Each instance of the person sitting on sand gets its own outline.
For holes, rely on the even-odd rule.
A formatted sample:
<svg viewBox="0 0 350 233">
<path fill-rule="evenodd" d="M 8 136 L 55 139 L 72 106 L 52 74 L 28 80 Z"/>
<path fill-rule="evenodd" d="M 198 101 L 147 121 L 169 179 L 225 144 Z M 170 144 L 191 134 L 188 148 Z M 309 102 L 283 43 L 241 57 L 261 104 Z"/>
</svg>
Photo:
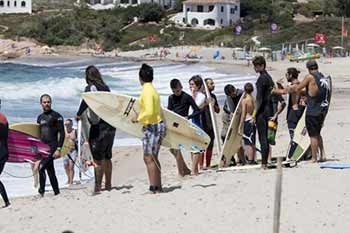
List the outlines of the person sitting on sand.
<svg viewBox="0 0 350 233">
<path fill-rule="evenodd" d="M 255 123 L 253 119 L 253 115 L 255 108 L 255 100 L 253 96 L 252 97 L 252 93 L 254 90 L 254 86 L 250 83 L 246 83 L 244 87 L 244 95 L 243 99 L 241 103 L 242 109 L 239 126 L 239 131 L 238 133 L 243 136 L 243 140 L 245 148 L 245 150 L 248 160 L 248 164 L 252 165 L 253 164 L 257 164 L 255 160 L 256 150 L 255 144 L 256 138 L 256 128 Z"/>
<path fill-rule="evenodd" d="M 76 144 L 77 133 L 75 129 L 73 129 L 73 121 L 70 119 L 66 119 L 65 124 L 64 122 L 65 128 L 65 136 L 67 141 L 68 139 L 68 145 L 70 146 L 70 150 L 68 154 L 64 156 L 63 161 L 65 171 L 68 179 L 67 183 L 68 185 L 72 185 L 73 184 L 74 174 L 74 166 L 76 159 L 77 155 Z"/>
<path fill-rule="evenodd" d="M 162 192 L 161 171 L 160 161 L 159 163 L 158 156 L 159 152 L 162 141 L 165 136 L 165 125 L 162 118 L 161 113 L 160 98 L 158 93 L 152 84 L 153 78 L 153 68 L 147 64 L 143 64 L 140 69 L 139 74 L 139 81 L 142 86 L 142 90 L 139 101 L 140 101 L 140 110 L 139 114 L 136 118 L 131 121 L 134 123 L 141 123 L 143 126 L 142 130 L 143 136 L 142 141 L 143 145 L 144 161 L 146 165 L 150 184 L 149 190 L 151 194 Z"/>
<path fill-rule="evenodd" d="M 0 115 L 0 176 L 5 166 L 5 164 L 8 159 L 9 154 L 8 153 L 8 122 L 6 117 L 1 112 Z M 2 196 L 4 203 L 4 207 L 8 207 L 10 204 L 5 187 L 1 181 L 0 179 L 0 195 Z"/>
<path fill-rule="evenodd" d="M 317 154 L 319 148 L 320 150 L 320 161 L 324 161 L 326 160 L 322 136 L 321 135 L 321 129 L 322 129 L 325 117 L 328 111 L 329 105 L 327 98 L 330 87 L 326 81 L 324 81 L 324 76 L 318 69 L 318 65 L 315 60 L 311 60 L 307 62 L 306 66 L 309 72 L 309 73 L 300 84 L 295 84 L 287 88 L 290 93 L 300 93 L 306 87 L 307 105 L 305 123 L 310 139 L 312 159 L 312 162 L 317 162 Z"/>
<path fill-rule="evenodd" d="M 201 112 L 193 99 L 190 95 L 183 91 L 182 83 L 177 79 L 171 79 L 170 86 L 172 90 L 173 94 L 169 96 L 168 101 L 168 109 L 188 119 L 192 119 L 193 117 L 198 116 Z M 177 164 L 179 176 L 183 176 L 188 175 L 192 172 L 187 166 L 184 160 L 180 149 L 170 149 L 170 152 L 175 156 Z M 189 110 L 191 106 L 193 110 L 192 115 L 189 115 Z"/>
</svg>

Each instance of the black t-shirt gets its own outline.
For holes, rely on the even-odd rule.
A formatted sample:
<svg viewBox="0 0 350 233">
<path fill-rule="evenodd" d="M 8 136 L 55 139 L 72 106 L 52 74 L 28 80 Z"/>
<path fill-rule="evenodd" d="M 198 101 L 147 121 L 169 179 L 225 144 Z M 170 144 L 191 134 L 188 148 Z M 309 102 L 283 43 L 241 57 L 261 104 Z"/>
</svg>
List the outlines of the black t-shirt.
<svg viewBox="0 0 350 233">
<path fill-rule="evenodd" d="M 64 142 L 65 134 L 63 118 L 59 113 L 53 110 L 51 110 L 47 112 L 44 112 L 38 116 L 37 121 L 39 125 L 40 131 L 40 137 L 42 141 L 50 146 L 51 150 L 55 150 L 58 147 L 62 147 Z"/>
<path fill-rule="evenodd" d="M 257 94 L 256 97 L 256 117 L 257 117 L 262 114 L 266 117 L 272 117 L 273 115 L 273 105 L 271 96 L 271 92 L 274 86 L 274 83 L 270 75 L 265 71 L 264 71 L 262 72 L 261 72 L 259 77 L 256 83 Z"/>
<path fill-rule="evenodd" d="M 244 93 L 243 90 L 237 89 L 237 93 L 235 97 L 227 96 L 226 97 L 226 98 L 223 109 L 226 113 L 234 113 L 243 94 Z"/>
<path fill-rule="evenodd" d="M 181 95 L 177 96 L 173 94 L 169 96 L 168 101 L 168 109 L 180 115 L 181 116 L 191 118 L 199 114 L 200 114 L 200 110 L 193 99 L 190 95 L 182 91 Z M 189 117 L 189 108 L 192 107 L 193 111 L 193 112 Z"/>
</svg>

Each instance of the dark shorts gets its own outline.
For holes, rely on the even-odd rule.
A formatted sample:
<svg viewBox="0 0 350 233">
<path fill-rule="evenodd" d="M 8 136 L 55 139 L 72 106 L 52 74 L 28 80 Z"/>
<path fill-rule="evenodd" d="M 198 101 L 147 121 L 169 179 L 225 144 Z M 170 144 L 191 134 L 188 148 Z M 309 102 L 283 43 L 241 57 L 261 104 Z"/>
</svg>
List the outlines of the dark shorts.
<svg viewBox="0 0 350 233">
<path fill-rule="evenodd" d="M 113 144 L 115 136 L 115 131 L 111 131 L 111 132 L 105 134 L 105 135 L 102 139 L 98 140 L 98 138 L 93 139 L 89 140 L 92 156 L 94 160 L 101 160 L 108 159 L 108 160 L 112 158 L 112 152 Z"/>
<path fill-rule="evenodd" d="M 143 134 L 142 141 L 144 154 L 146 154 L 156 156 L 158 155 L 162 141 L 165 136 L 166 129 L 165 128 L 165 123 L 161 122 L 157 124 L 150 124 L 143 126 L 142 130 Z"/>
<path fill-rule="evenodd" d="M 324 115 L 314 116 L 306 115 L 305 122 L 308 133 L 310 137 L 312 137 L 319 136 L 322 128 L 323 127 L 324 119 L 325 119 Z"/>
<path fill-rule="evenodd" d="M 0 176 L 4 168 L 5 164 L 5 161 L 4 163 L 0 163 Z"/>
<path fill-rule="evenodd" d="M 253 124 L 251 124 L 250 120 L 246 120 L 244 123 L 244 127 L 243 134 L 244 145 L 255 145 L 256 139 L 256 126 Z"/>
</svg>

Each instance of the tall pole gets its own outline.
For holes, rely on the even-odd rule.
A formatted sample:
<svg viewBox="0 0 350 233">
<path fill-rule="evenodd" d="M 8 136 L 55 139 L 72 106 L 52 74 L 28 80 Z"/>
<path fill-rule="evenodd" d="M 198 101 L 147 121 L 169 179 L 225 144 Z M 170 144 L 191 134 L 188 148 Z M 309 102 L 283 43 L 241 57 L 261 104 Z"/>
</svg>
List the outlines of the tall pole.
<svg viewBox="0 0 350 233">
<path fill-rule="evenodd" d="M 341 34 L 341 47 L 343 47 L 343 43 L 344 39 L 343 37 L 344 33 L 344 18 L 342 15 L 342 25 L 341 29 L 342 27 Z"/>
<path fill-rule="evenodd" d="M 275 195 L 274 209 L 273 228 L 273 233 L 279 233 L 280 231 L 280 219 L 281 207 L 281 203 L 282 183 L 282 157 L 278 157 L 277 160 L 277 174 L 276 178 Z"/>
</svg>

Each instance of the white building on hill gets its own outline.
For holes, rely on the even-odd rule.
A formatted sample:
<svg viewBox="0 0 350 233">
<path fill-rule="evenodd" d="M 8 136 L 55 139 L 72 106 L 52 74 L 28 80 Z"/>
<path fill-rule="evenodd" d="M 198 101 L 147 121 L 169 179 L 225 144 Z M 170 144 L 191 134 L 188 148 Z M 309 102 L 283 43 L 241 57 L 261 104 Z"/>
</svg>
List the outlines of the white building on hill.
<svg viewBox="0 0 350 233">
<path fill-rule="evenodd" d="M 32 12 L 32 0 L 0 0 L 0 14 L 19 13 L 27 13 L 31 14 Z"/>
<path fill-rule="evenodd" d="M 210 27 L 215 28 L 233 25 L 236 22 L 240 19 L 240 0 L 188 0 L 183 3 L 183 12 L 176 15 L 173 19 L 177 24 L 187 25 L 191 25 L 192 27 L 205 28 Z"/>
<path fill-rule="evenodd" d="M 139 5 L 143 3 L 155 3 L 159 4 L 162 7 L 166 9 L 173 8 L 175 5 L 176 0 L 86 0 L 86 4 L 87 3 L 91 5 L 96 5 L 98 4 L 103 5 L 107 5 L 112 4 L 124 7 L 131 6 L 135 6 Z M 80 0 L 78 0 L 79 3 Z"/>
</svg>

